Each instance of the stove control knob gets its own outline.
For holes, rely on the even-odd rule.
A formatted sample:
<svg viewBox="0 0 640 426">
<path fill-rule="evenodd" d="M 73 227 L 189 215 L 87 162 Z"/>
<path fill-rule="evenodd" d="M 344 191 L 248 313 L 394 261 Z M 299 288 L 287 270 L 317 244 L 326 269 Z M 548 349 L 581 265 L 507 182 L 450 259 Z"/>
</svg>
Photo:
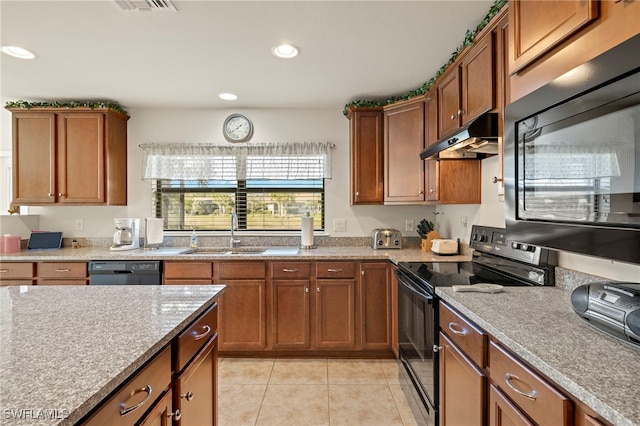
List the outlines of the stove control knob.
<svg viewBox="0 0 640 426">
<path fill-rule="evenodd" d="M 521 250 L 524 251 L 530 251 L 530 246 L 527 244 L 522 244 L 521 246 Z"/>
<path fill-rule="evenodd" d="M 479 237 L 479 241 L 482 242 L 486 242 L 488 238 L 487 237 L 486 235 L 480 235 Z"/>
<path fill-rule="evenodd" d="M 519 248 L 520 250 L 521 244 L 516 242 L 512 242 L 511 245 L 512 249 L 518 250 Z"/>
</svg>

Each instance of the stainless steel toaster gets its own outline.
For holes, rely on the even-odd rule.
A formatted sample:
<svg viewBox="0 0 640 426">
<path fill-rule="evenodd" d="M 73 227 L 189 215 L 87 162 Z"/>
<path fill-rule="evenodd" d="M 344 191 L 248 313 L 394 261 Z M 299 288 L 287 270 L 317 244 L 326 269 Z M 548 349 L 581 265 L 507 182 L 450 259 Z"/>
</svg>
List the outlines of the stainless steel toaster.
<svg viewBox="0 0 640 426">
<path fill-rule="evenodd" d="M 381 229 L 374 229 L 372 232 L 373 245 L 373 249 L 402 249 L 402 236 L 399 230 L 393 229 L 383 228 Z"/>
</svg>

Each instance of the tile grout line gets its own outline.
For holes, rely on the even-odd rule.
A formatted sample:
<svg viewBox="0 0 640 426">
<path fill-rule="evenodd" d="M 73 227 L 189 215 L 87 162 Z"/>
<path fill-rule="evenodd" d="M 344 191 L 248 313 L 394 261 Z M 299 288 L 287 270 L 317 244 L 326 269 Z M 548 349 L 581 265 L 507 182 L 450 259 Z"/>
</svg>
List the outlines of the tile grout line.
<svg viewBox="0 0 640 426">
<path fill-rule="evenodd" d="M 266 383 L 258 411 L 254 424 L 254 426 L 257 426 L 259 417 L 262 410 L 266 395 L 267 394 L 270 382 L 273 372 L 273 370 L 275 366 L 275 359 L 272 359 L 273 363 L 271 364 L 271 368 Z"/>
</svg>

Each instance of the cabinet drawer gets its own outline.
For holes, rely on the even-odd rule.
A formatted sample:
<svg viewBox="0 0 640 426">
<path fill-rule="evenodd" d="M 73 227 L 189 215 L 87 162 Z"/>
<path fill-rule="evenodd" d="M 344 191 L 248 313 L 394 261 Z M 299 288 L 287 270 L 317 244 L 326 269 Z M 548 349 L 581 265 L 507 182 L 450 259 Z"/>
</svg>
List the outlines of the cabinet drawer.
<svg viewBox="0 0 640 426">
<path fill-rule="evenodd" d="M 487 344 L 488 338 L 487 334 L 477 328 L 467 320 L 457 313 L 444 303 L 440 303 L 439 313 L 440 317 L 439 324 L 442 331 L 480 368 L 484 368 L 487 364 Z"/>
<path fill-rule="evenodd" d="M 0 265 L 0 279 L 4 280 L 7 279 L 29 279 L 35 276 L 35 263 L 27 262 L 2 262 Z"/>
<path fill-rule="evenodd" d="M 302 278 L 309 279 L 311 275 L 311 266 L 309 262 L 271 262 L 271 277 L 274 278 L 285 279 L 290 278 L 294 279 L 298 278 Z"/>
<path fill-rule="evenodd" d="M 139 372 L 125 382 L 123 386 L 98 409 L 84 424 L 89 425 L 134 425 L 171 384 L 171 349 L 169 345 Z M 123 409 L 133 409 L 127 414 L 121 414 Z"/>
<path fill-rule="evenodd" d="M 316 277 L 321 279 L 332 278 L 354 278 L 356 269 L 355 262 L 318 262 L 316 265 Z"/>
<path fill-rule="evenodd" d="M 217 332 L 217 315 L 218 311 L 216 303 L 203 314 L 189 327 L 179 335 L 176 342 L 177 346 L 176 372 L 180 372 L 193 357 Z"/>
<path fill-rule="evenodd" d="M 567 425 L 572 423 L 572 404 L 570 400 L 550 385 L 540 376 L 517 359 L 506 350 L 494 342 L 490 342 L 489 349 L 490 378 L 500 389 L 506 395 L 524 412 L 536 423 L 542 425 Z"/>
<path fill-rule="evenodd" d="M 180 279 L 184 278 L 195 279 L 206 279 L 210 280 L 212 276 L 212 262 L 164 262 L 164 275 L 165 279 Z"/>
<path fill-rule="evenodd" d="M 266 262 L 240 262 L 220 262 L 216 264 L 218 275 L 220 280 L 231 279 L 265 279 L 266 275 Z"/>
<path fill-rule="evenodd" d="M 51 278 L 55 279 L 70 278 L 87 278 L 87 262 L 38 262 L 38 274 L 39 278 Z"/>
</svg>

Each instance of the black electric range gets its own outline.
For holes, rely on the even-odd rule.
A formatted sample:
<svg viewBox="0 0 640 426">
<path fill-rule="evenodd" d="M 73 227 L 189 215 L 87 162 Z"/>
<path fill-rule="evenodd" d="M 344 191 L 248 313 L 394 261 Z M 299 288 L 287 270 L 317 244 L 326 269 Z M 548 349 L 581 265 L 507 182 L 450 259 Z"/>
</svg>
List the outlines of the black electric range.
<svg viewBox="0 0 640 426">
<path fill-rule="evenodd" d="M 556 256 L 555 252 L 538 247 L 507 240 L 505 229 L 473 225 L 470 246 L 475 251 L 472 260 L 464 262 L 400 262 L 395 272 L 398 282 L 398 335 L 400 360 L 403 364 L 423 404 L 427 414 L 426 423 L 430 426 L 437 426 L 439 414 L 439 337 L 438 298 L 435 293 L 435 288 L 484 283 L 497 284 L 504 286 L 551 286 L 555 285 L 554 274 Z"/>
</svg>

